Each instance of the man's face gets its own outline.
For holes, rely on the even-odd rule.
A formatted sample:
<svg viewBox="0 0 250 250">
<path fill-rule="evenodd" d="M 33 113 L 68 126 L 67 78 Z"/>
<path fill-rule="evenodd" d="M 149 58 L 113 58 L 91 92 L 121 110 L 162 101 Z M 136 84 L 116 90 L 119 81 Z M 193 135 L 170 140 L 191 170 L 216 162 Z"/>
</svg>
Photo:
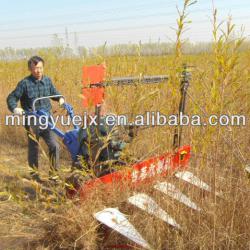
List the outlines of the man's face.
<svg viewBox="0 0 250 250">
<path fill-rule="evenodd" d="M 30 70 L 31 73 L 36 79 L 41 80 L 43 75 L 43 62 L 38 62 L 37 65 L 34 65 L 32 62 Z"/>
</svg>

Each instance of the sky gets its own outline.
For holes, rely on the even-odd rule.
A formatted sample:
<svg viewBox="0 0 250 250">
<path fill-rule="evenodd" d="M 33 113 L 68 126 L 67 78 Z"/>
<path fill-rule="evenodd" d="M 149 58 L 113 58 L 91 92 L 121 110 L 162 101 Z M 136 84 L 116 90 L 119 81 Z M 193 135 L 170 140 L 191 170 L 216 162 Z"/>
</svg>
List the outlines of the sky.
<svg viewBox="0 0 250 250">
<path fill-rule="evenodd" d="M 127 0 L 125 1 L 115 0 L 44 0 L 40 1 L 28 0 L 0 0 L 0 50 L 7 47 L 20 48 L 28 48 L 47 47 L 61 44 L 64 46 L 68 45 L 73 48 L 80 46 L 91 47 L 102 45 L 106 42 L 109 45 L 113 44 L 147 42 L 170 42 L 175 40 L 175 33 L 177 14 L 177 6 L 181 9 L 183 5 L 183 0 Z M 190 6 L 188 20 L 193 22 L 187 25 L 188 29 L 183 36 L 191 42 L 207 42 L 212 40 L 212 26 L 211 22 L 212 14 L 212 0 L 198 0 L 196 4 Z M 231 15 L 236 26 L 237 34 L 243 25 L 245 32 L 245 36 L 249 38 L 250 32 L 250 0 L 214 0 L 214 5 L 218 11 L 218 18 L 221 22 Z"/>
</svg>

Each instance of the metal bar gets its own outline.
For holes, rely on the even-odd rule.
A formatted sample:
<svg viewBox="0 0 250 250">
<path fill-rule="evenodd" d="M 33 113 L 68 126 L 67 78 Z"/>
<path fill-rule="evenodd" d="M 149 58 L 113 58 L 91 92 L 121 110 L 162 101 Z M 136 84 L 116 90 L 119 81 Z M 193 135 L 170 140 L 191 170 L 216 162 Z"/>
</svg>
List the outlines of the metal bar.
<svg viewBox="0 0 250 250">
<path fill-rule="evenodd" d="M 36 111 L 35 106 L 36 102 L 39 100 L 52 98 L 63 97 L 62 95 L 53 95 L 51 96 L 39 97 L 34 100 L 32 104 L 32 110 L 35 111 Z"/>
<path fill-rule="evenodd" d="M 169 79 L 170 78 L 166 75 L 156 75 L 152 76 L 134 77 L 115 77 L 110 80 L 111 81 L 97 83 L 84 85 L 83 89 L 84 88 L 88 88 L 103 87 L 111 86 L 128 85 L 134 85 L 135 83 L 148 84 L 160 83 Z"/>
<path fill-rule="evenodd" d="M 181 113 L 184 114 L 185 112 L 186 100 L 187 90 L 189 86 L 189 82 L 191 77 L 190 71 L 189 73 L 187 69 L 189 67 L 185 64 L 184 63 L 183 68 L 184 68 L 182 74 L 181 86 L 180 87 L 181 97 L 179 105 L 179 112 L 178 116 L 180 119 L 180 115 Z M 173 149 L 179 148 L 181 144 L 182 128 L 182 126 L 178 125 L 175 129 L 173 143 Z"/>
</svg>

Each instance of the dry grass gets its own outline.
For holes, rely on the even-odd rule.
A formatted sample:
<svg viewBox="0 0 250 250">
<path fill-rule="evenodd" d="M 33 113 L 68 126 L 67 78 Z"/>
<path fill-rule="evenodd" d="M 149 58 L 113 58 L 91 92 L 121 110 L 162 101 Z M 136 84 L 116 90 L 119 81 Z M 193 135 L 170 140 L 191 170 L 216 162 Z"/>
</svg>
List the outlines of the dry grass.
<svg viewBox="0 0 250 250">
<path fill-rule="evenodd" d="M 35 183 L 24 181 L 23 177 L 26 173 L 26 136 L 22 128 L 1 126 L 1 164 L 0 189 L 1 193 L 0 210 L 1 217 L 0 228 L 0 249 L 105 249 L 109 244 L 133 243 L 98 224 L 93 217 L 93 213 L 110 206 L 120 208 L 143 236 L 155 249 L 250 249 L 250 234 L 249 230 L 250 220 L 250 183 L 243 169 L 249 161 L 250 130 L 248 122 L 246 127 L 184 127 L 184 143 L 192 144 L 192 159 L 190 165 L 191 170 L 214 189 L 212 193 L 203 192 L 172 177 L 167 177 L 163 179 L 174 183 L 194 200 L 203 210 L 199 213 L 195 212 L 153 190 L 152 186 L 141 186 L 138 191 L 150 194 L 164 210 L 171 214 L 182 227 L 182 231 L 175 230 L 159 220 L 129 205 L 125 200 L 132 194 L 130 189 L 120 191 L 116 186 L 108 193 L 100 189 L 81 202 L 67 199 L 64 194 L 63 185 L 57 188 L 52 188 L 53 192 L 48 193 Z M 241 38 L 232 41 L 231 36 L 233 28 L 229 22 L 226 33 L 220 33 L 214 12 L 214 49 L 212 54 L 192 55 L 182 55 L 180 35 L 176 41 L 176 56 L 148 57 L 141 57 L 139 52 L 137 57 L 113 57 L 105 58 L 101 56 L 85 59 L 64 59 L 51 54 L 45 56 L 47 75 L 51 76 L 57 87 L 79 114 L 83 113 L 80 96 L 81 90 L 81 68 L 83 64 L 88 65 L 106 62 L 108 77 L 145 74 L 167 74 L 171 76 L 169 83 L 156 86 L 110 87 L 106 89 L 106 104 L 111 113 L 139 114 L 148 111 L 159 111 L 166 114 L 175 114 L 178 107 L 179 95 L 179 76 L 180 66 L 184 61 L 194 66 L 187 109 L 189 114 L 200 114 L 204 117 L 208 114 L 244 114 L 249 120 L 250 106 L 250 69 L 249 51 L 237 52 L 242 42 Z M 161 127 L 142 131 L 124 152 L 131 161 L 144 159 L 150 156 L 171 150 L 172 142 L 173 128 Z M 2 124 L 7 111 L 5 98 L 19 80 L 27 74 L 26 61 L 0 62 L 1 77 L 0 82 L 1 99 L 0 104 L 2 108 L 0 115 Z M 65 153 L 62 172 L 68 172 L 70 163 L 67 153 Z M 43 171 L 47 169 L 49 163 L 43 157 L 41 163 Z M 215 190 L 224 192 L 222 198 L 215 196 Z M 34 197 L 30 194 L 32 190 L 36 191 Z M 179 19 L 183 22 L 187 19 Z M 65 147 L 61 151 L 66 152 Z"/>
</svg>

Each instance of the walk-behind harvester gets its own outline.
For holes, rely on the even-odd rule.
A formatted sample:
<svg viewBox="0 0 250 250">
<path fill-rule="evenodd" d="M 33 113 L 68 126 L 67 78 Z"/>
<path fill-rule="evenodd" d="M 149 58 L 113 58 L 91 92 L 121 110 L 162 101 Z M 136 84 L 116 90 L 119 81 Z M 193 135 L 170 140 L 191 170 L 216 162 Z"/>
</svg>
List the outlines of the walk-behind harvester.
<svg viewBox="0 0 250 250">
<path fill-rule="evenodd" d="M 50 123 L 48 125 L 58 137 L 60 137 L 71 155 L 73 168 L 86 169 L 91 170 L 92 177 L 81 183 L 77 181 L 73 183 L 73 190 L 68 190 L 69 197 L 78 193 L 83 200 L 91 190 L 97 188 L 101 185 L 107 187 L 113 184 L 123 185 L 125 183 L 136 190 L 136 186 L 147 183 L 154 189 L 167 195 L 188 207 L 198 213 L 202 209 L 175 186 L 167 181 L 157 182 L 159 176 L 161 180 L 165 176 L 171 174 L 185 183 L 188 183 L 208 192 L 212 190 L 210 186 L 188 171 L 190 156 L 190 145 L 181 146 L 181 127 L 176 127 L 173 142 L 173 152 L 168 152 L 134 164 L 130 167 L 124 165 L 120 158 L 120 153 L 124 146 L 124 141 L 120 139 L 116 132 L 116 125 L 108 126 L 102 123 L 106 115 L 102 115 L 101 108 L 104 98 L 104 91 L 105 87 L 112 86 L 142 84 L 151 84 L 167 82 L 168 77 L 164 75 L 154 76 L 114 78 L 107 82 L 104 81 L 105 69 L 101 64 L 97 66 L 83 67 L 83 106 L 94 105 L 98 124 L 89 126 L 85 128 L 74 125 L 72 130 L 64 132 Z M 118 208 L 108 207 L 94 214 L 93 215 L 97 220 L 109 228 L 118 232 L 140 247 L 147 249 L 152 249 L 149 244 Z M 135 192 L 134 195 L 128 198 L 127 202 L 162 220 L 177 230 L 181 230 L 181 225 L 157 204 L 157 202 L 147 194 Z M 180 90 L 181 92 L 181 98 L 179 106 L 179 115 L 185 112 L 186 95 L 190 80 L 190 74 L 185 65 L 182 74 Z M 33 103 L 33 109 L 32 114 L 38 117 L 48 115 L 42 110 L 36 110 L 36 103 L 42 99 L 57 97 L 59 96 L 49 96 L 35 99 Z M 138 128 L 130 124 L 127 128 L 129 137 L 134 137 Z M 72 120 L 74 116 L 74 112 L 72 107 L 67 103 L 63 106 Z M 120 164 L 119 171 L 114 167 Z M 94 161 L 90 158 L 95 155 Z"/>
</svg>

